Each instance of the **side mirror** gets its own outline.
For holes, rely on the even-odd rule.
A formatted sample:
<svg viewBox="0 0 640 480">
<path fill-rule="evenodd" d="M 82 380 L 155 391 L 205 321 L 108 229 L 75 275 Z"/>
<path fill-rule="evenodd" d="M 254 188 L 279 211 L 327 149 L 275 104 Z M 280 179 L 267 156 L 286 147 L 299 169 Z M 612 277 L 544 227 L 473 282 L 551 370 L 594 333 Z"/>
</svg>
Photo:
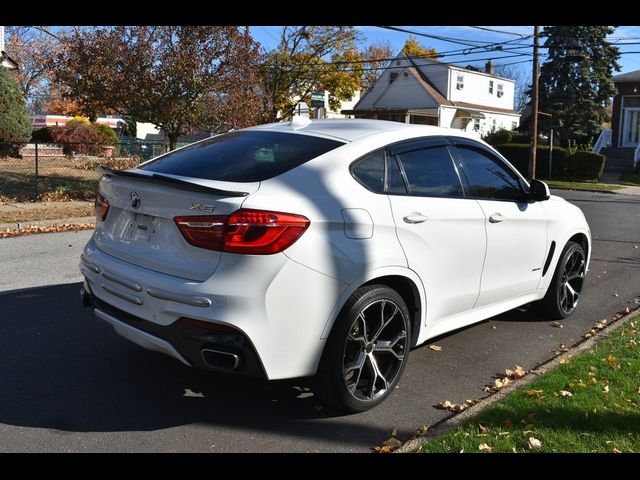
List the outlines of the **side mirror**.
<svg viewBox="0 0 640 480">
<path fill-rule="evenodd" d="M 549 188 L 547 184 L 537 179 L 533 179 L 530 184 L 529 195 L 529 199 L 534 202 L 544 201 L 550 199 L 550 193 Z"/>
</svg>

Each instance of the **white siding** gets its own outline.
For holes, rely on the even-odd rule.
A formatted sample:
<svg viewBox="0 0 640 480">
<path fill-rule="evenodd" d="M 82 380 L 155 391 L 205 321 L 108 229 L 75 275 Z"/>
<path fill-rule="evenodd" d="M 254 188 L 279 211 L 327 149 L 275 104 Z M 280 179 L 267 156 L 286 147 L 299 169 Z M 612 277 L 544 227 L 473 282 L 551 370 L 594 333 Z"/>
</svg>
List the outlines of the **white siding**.
<svg viewBox="0 0 640 480">
<path fill-rule="evenodd" d="M 451 68 L 450 91 L 450 100 L 470 103 L 484 105 L 491 107 L 510 109 L 514 109 L 514 81 L 510 80 L 502 79 L 481 73 L 463 69 Z M 464 87 L 461 91 L 457 89 L 457 75 L 463 75 L 464 79 Z M 504 93 L 502 97 L 497 97 L 498 84 L 502 84 Z M 494 83 L 493 94 L 489 94 L 489 82 L 492 79 Z"/>
<path fill-rule="evenodd" d="M 403 58 L 405 59 L 397 59 L 392 61 L 389 66 L 385 69 L 380 77 L 373 86 L 366 93 L 358 106 L 358 109 L 372 109 L 377 100 L 381 97 L 389 85 L 391 72 L 398 73 L 398 78 L 400 78 L 403 67 L 410 65 L 409 59 Z"/>
<path fill-rule="evenodd" d="M 495 130 L 503 129 L 512 130 L 512 122 L 516 122 L 516 128 L 519 124 L 519 116 L 506 114 L 496 113 L 479 110 L 486 118 L 480 120 L 480 129 L 478 135 L 484 136 L 492 131 L 494 119 L 496 123 Z M 439 126 L 447 128 L 451 128 L 460 129 L 466 132 L 474 133 L 474 119 L 462 119 L 455 116 L 456 109 L 452 108 L 442 107 L 440 113 L 440 121 Z"/>
<path fill-rule="evenodd" d="M 452 128 L 456 111 L 456 109 L 454 108 L 441 107 L 440 111 L 439 120 L 439 126 L 441 127 Z"/>
<path fill-rule="evenodd" d="M 422 84 L 408 69 L 400 71 L 398 77 L 378 99 L 373 106 L 376 108 L 386 109 L 401 108 L 413 108 L 413 109 L 438 107 L 438 103 L 425 89 Z"/>
<path fill-rule="evenodd" d="M 355 92 L 351 99 L 352 100 L 346 100 L 342 102 L 340 108 L 336 111 L 329 110 L 329 104 L 328 100 L 329 92 L 325 90 L 325 104 L 327 107 L 325 118 L 329 119 L 338 118 L 346 118 L 346 116 L 340 113 L 343 110 L 352 110 L 355 105 L 360 99 L 360 91 Z"/>
</svg>

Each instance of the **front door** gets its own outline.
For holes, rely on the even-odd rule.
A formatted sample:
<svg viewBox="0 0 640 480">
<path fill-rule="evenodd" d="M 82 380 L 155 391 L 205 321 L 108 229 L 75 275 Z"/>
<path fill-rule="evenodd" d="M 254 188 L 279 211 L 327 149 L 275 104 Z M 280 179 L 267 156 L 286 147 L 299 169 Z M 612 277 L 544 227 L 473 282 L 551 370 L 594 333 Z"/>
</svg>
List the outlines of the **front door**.
<svg viewBox="0 0 640 480">
<path fill-rule="evenodd" d="M 501 159 L 486 149 L 463 144 L 459 144 L 456 149 L 463 162 L 465 173 L 468 179 L 471 195 L 481 207 L 486 218 L 487 248 L 481 283 L 481 292 L 474 307 L 479 307 L 521 296 L 535 291 L 541 278 L 547 244 L 547 228 L 548 218 L 540 203 L 529 203 L 524 200 L 523 182 L 515 172 Z"/>
<path fill-rule="evenodd" d="M 640 109 L 633 109 L 625 108 L 624 110 L 621 146 L 626 147 L 634 147 L 638 146 L 640 139 Z"/>
<path fill-rule="evenodd" d="M 463 189 L 446 141 L 435 140 L 411 141 L 391 147 L 388 159 L 388 191 L 398 237 L 406 256 L 410 268 L 422 278 L 427 295 L 427 321 L 437 321 L 443 318 L 472 309 L 478 295 L 486 246 L 485 217 L 481 208 L 476 201 L 464 197 Z"/>
</svg>

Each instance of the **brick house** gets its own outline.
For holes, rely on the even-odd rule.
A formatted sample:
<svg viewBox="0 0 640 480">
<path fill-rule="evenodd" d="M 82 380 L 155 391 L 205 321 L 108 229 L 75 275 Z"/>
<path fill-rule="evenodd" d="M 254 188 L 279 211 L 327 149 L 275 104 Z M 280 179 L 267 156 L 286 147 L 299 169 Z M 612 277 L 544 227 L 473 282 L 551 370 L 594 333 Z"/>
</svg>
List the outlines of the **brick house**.
<svg viewBox="0 0 640 480">
<path fill-rule="evenodd" d="M 640 70 L 634 71 L 612 77 L 618 92 L 613 100 L 612 113 L 612 142 L 614 147 L 633 148 L 637 147 L 640 142 Z"/>
</svg>

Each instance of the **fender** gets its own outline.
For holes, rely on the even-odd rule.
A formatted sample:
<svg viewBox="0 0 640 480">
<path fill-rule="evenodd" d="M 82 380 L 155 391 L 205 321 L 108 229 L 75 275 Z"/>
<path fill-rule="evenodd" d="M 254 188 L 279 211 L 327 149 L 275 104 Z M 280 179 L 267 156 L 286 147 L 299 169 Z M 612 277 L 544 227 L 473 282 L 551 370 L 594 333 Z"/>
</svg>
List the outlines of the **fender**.
<svg viewBox="0 0 640 480">
<path fill-rule="evenodd" d="M 351 295 L 364 284 L 381 277 L 390 276 L 398 276 L 406 278 L 412 282 L 416 287 L 419 293 L 421 310 L 420 325 L 421 328 L 425 326 L 427 298 L 423 283 L 415 272 L 407 267 L 397 266 L 391 266 L 377 268 L 366 272 L 360 277 L 354 280 L 343 292 L 338 298 L 334 307 L 326 323 L 320 339 L 327 339 L 338 316 L 343 307 Z"/>
</svg>

